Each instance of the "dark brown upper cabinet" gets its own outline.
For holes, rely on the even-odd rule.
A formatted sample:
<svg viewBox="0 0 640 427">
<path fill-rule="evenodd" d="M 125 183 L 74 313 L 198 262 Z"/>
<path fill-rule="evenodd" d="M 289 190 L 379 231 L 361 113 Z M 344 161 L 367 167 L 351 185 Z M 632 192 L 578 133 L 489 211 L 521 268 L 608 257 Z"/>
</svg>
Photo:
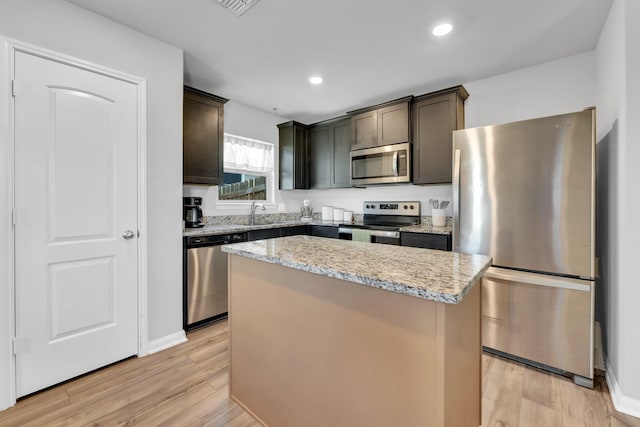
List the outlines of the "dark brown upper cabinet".
<svg viewBox="0 0 640 427">
<path fill-rule="evenodd" d="M 223 159 L 224 105 L 228 100 L 191 87 L 185 86 L 183 104 L 183 183 L 188 184 L 202 184 L 215 185 L 223 183 Z"/>
<path fill-rule="evenodd" d="M 382 104 L 353 111 L 347 113 L 351 118 L 351 149 L 359 149 L 406 142 L 409 142 L 410 128 L 410 120 L 409 107 L 413 96 L 409 96 Z"/>
<path fill-rule="evenodd" d="M 309 173 L 308 126 L 294 121 L 278 124 L 279 132 L 279 189 L 283 190 L 302 189 L 309 189 Z"/>
<path fill-rule="evenodd" d="M 349 155 L 351 147 L 351 121 L 349 117 L 342 117 L 311 125 L 310 130 L 310 189 L 345 188 L 351 186 L 350 175 L 350 159 Z"/>
<path fill-rule="evenodd" d="M 439 184 L 452 182 L 452 164 L 453 130 L 464 129 L 464 100 L 470 95 L 462 85 L 416 97 L 412 105 L 413 123 L 413 184 Z"/>
</svg>

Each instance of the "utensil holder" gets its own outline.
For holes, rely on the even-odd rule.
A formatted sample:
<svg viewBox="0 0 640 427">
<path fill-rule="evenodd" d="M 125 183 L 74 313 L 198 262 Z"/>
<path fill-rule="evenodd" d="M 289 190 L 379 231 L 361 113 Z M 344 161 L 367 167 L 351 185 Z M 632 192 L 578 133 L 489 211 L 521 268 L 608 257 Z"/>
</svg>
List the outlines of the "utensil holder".
<svg viewBox="0 0 640 427">
<path fill-rule="evenodd" d="M 447 219 L 445 212 L 445 209 L 432 209 L 432 215 L 431 219 L 432 225 L 437 227 L 441 227 L 446 225 Z"/>
</svg>

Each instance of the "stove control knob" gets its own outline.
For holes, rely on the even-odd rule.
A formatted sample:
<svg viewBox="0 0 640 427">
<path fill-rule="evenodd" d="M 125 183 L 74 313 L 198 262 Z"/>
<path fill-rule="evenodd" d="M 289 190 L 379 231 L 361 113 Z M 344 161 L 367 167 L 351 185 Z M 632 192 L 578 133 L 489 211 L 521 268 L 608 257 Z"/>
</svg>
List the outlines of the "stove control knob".
<svg viewBox="0 0 640 427">
<path fill-rule="evenodd" d="M 408 209 L 408 205 L 404 205 L 404 208 L 405 210 Z"/>
<path fill-rule="evenodd" d="M 414 205 L 410 205 L 410 209 L 414 210 L 412 209 L 414 209 Z"/>
</svg>

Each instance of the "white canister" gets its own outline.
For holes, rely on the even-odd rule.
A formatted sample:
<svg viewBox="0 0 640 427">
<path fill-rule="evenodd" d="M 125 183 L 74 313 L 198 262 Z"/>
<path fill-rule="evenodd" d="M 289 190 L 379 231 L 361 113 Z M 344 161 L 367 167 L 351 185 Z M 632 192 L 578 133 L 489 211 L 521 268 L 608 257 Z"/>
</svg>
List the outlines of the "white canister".
<svg viewBox="0 0 640 427">
<path fill-rule="evenodd" d="M 334 207 L 332 206 L 323 206 L 322 209 L 322 217 L 321 217 L 323 221 L 331 221 L 333 220 L 334 212 Z"/>
<path fill-rule="evenodd" d="M 432 209 L 432 215 L 431 219 L 432 225 L 438 227 L 445 226 L 447 221 L 447 218 L 445 213 L 445 209 Z"/>
<path fill-rule="evenodd" d="M 334 208 L 333 215 L 333 220 L 336 221 L 342 222 L 343 221 L 344 209 L 342 208 Z"/>
<path fill-rule="evenodd" d="M 353 213 L 354 212 L 345 210 L 343 216 L 343 222 L 348 223 L 352 223 L 353 219 Z"/>
</svg>

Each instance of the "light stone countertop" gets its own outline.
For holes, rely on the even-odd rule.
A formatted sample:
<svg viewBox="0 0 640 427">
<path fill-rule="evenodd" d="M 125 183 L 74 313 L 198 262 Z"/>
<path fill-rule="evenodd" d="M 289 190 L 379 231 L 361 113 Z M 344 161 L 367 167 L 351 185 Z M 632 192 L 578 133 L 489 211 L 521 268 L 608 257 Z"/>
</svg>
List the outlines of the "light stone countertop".
<svg viewBox="0 0 640 427">
<path fill-rule="evenodd" d="M 411 226 L 407 226 L 400 228 L 401 232 L 426 233 L 433 234 L 439 234 L 446 235 L 452 233 L 452 228 L 450 225 L 442 226 L 434 226 L 429 223 L 423 222 L 423 223 Z"/>
<path fill-rule="evenodd" d="M 491 263 L 491 257 L 480 255 L 468 255 L 452 252 L 405 247 L 308 236 L 292 236 L 232 244 L 221 246 L 224 252 L 313 273 L 429 300 L 446 303 L 459 303 L 470 289 L 477 283 Z"/>
<path fill-rule="evenodd" d="M 218 224 L 208 225 L 198 228 L 185 228 L 183 231 L 183 236 L 196 236 L 221 234 L 243 232 L 254 230 L 289 227 L 304 225 L 310 225 L 331 226 L 336 227 L 344 225 L 351 225 L 353 224 L 346 224 L 342 222 L 326 221 L 320 221 L 316 220 L 309 222 L 298 220 L 296 221 L 286 221 L 263 224 L 247 225 L 249 224 Z M 400 227 L 401 232 L 440 234 L 446 235 L 451 233 L 452 229 L 450 226 L 439 227 L 435 227 L 427 223 L 423 223 L 417 225 Z M 353 225 L 362 225 L 362 222 L 357 222 Z"/>
<path fill-rule="evenodd" d="M 184 228 L 183 232 L 183 236 L 188 237 L 194 236 L 211 235 L 242 232 L 256 230 L 289 227 L 311 224 L 320 225 L 315 222 L 291 221 L 284 221 L 282 222 L 278 222 L 266 224 L 257 224 L 253 225 L 243 224 L 222 224 L 208 225 L 198 228 Z"/>
</svg>

